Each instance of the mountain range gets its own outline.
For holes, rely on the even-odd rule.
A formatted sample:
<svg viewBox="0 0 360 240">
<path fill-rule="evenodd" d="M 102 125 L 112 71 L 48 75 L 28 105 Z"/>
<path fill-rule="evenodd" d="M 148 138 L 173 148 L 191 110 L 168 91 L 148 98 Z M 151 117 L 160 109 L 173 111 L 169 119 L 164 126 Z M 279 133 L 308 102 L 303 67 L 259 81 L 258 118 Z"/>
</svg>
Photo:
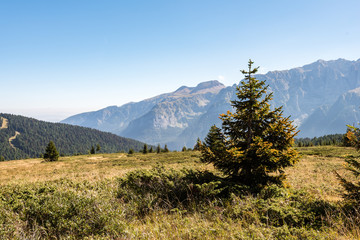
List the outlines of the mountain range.
<svg viewBox="0 0 360 240">
<path fill-rule="evenodd" d="M 193 147 L 197 138 L 204 139 L 211 125 L 221 125 L 220 114 L 232 109 L 229 101 L 236 98 L 236 83 L 232 86 L 225 86 L 216 80 L 201 83 L 194 87 L 183 86 L 173 92 L 159 95 L 136 103 L 132 102 L 121 106 L 112 106 L 92 112 L 82 113 L 72 116 L 62 121 L 64 123 L 88 127 L 110 132 L 122 136 L 136 139 L 151 144 L 168 144 L 169 148 L 180 149 L 184 146 Z M 254 77 L 265 81 L 269 86 L 268 90 L 273 94 L 272 107 L 283 106 L 284 116 L 290 116 L 300 131 L 297 137 L 311 137 L 346 132 L 346 124 L 358 124 L 360 117 L 360 59 L 356 61 L 350 61 L 342 59 L 328 61 L 320 60 L 304 66 L 288 70 L 276 71 L 271 71 L 265 74 L 258 74 Z"/>
</svg>

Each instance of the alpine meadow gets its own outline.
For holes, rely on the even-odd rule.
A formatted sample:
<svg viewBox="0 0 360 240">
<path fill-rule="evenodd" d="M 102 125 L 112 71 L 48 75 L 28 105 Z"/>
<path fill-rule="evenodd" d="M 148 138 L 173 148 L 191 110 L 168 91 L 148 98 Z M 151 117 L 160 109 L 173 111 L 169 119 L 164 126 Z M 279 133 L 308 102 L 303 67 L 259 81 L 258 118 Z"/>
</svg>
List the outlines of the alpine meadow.
<svg viewBox="0 0 360 240">
<path fill-rule="evenodd" d="M 35 1 L 18 0 L 0 2 L 0 239 L 29 240 L 196 240 L 360 240 L 360 0 L 332 1 L 325 0 L 283 1 L 200 0 L 74 1 Z"/>
<path fill-rule="evenodd" d="M 64 156 L 60 157 L 54 142 L 50 141 L 44 151 L 43 158 L 1 162 L 0 234 L 2 239 L 356 239 L 360 237 L 359 219 L 359 186 L 356 182 L 359 165 L 358 160 L 359 130 L 353 126 L 339 141 L 337 135 L 327 136 L 335 141 L 315 142 L 302 147 L 295 147 L 294 138 L 298 132 L 289 118 L 283 116 L 282 107 L 274 108 L 269 104 L 273 94 L 268 92 L 266 82 L 257 80 L 254 76 L 258 68 L 252 68 L 253 62 L 249 60 L 248 70 L 241 71 L 246 77 L 237 88 L 237 99 L 231 101 L 234 111 L 221 114 L 222 129 L 213 124 L 203 142 L 199 139 L 193 149 L 184 147 L 181 152 L 169 151 L 166 145 L 163 150 L 159 144 L 156 149 L 145 144 L 136 151 L 132 149 L 118 153 L 100 153 L 101 145 L 93 146 L 87 155 Z M 3 130 L 12 129 L 19 132 L 19 138 L 24 135 L 24 128 L 14 128 L 16 121 L 27 119 L 3 114 Z"/>
</svg>

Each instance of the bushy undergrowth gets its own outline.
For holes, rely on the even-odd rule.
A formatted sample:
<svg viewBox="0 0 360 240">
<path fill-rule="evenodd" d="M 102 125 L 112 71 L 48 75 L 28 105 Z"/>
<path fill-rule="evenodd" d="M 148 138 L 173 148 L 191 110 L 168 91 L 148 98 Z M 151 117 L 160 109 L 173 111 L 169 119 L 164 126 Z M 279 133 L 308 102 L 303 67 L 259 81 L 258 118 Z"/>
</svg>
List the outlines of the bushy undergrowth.
<svg viewBox="0 0 360 240">
<path fill-rule="evenodd" d="M 323 219 L 329 211 L 335 211 L 336 207 L 324 201 L 315 199 L 304 192 L 282 188 L 274 185 L 267 187 L 257 194 L 252 193 L 245 187 L 237 185 L 214 175 L 212 173 L 189 170 L 173 171 L 158 167 L 151 170 L 141 170 L 129 173 L 126 177 L 120 180 L 118 196 L 131 206 L 130 209 L 140 216 L 159 209 L 171 211 L 177 210 L 184 211 L 199 211 L 206 212 L 221 211 L 225 218 L 226 217 L 245 219 L 249 223 L 261 223 L 277 227 L 285 225 L 292 227 L 321 227 L 324 223 Z"/>
<path fill-rule="evenodd" d="M 253 193 L 247 189 L 230 182 L 209 172 L 189 169 L 179 170 L 166 169 L 162 166 L 147 170 L 139 170 L 128 173 L 125 177 L 112 180 L 104 180 L 92 182 L 82 181 L 59 180 L 25 185 L 8 185 L 0 187 L 0 239 L 145 239 L 192 239 L 196 238 L 217 239 L 231 238 L 248 239 L 331 239 L 359 237 L 358 229 L 360 215 L 355 208 L 321 200 L 302 191 L 274 186 L 269 186 L 258 193 Z"/>
<path fill-rule="evenodd" d="M 67 236 L 76 239 L 88 236 L 115 236 L 122 232 L 123 226 L 118 210 L 115 205 L 109 205 L 108 196 L 99 196 L 99 192 L 87 182 L 77 184 L 66 180 L 62 180 L 54 183 L 46 183 L 37 185 L 23 186 L 1 187 L 0 205 L 4 206 L 0 214 L 0 221 L 5 230 L 5 234 L 10 234 L 22 238 L 52 238 L 56 239 L 63 238 Z"/>
<path fill-rule="evenodd" d="M 182 170 L 178 171 L 172 170 L 166 170 L 162 167 L 157 166 L 151 170 L 140 170 L 128 173 L 125 178 L 119 179 L 119 188 L 117 196 L 126 202 L 131 203 L 139 215 L 147 214 L 150 210 L 163 209 L 171 210 L 175 208 L 181 208 L 192 209 L 199 205 L 208 203 L 222 194 L 225 188 L 222 183 L 221 179 L 208 171 L 203 172 L 192 170 Z"/>
</svg>

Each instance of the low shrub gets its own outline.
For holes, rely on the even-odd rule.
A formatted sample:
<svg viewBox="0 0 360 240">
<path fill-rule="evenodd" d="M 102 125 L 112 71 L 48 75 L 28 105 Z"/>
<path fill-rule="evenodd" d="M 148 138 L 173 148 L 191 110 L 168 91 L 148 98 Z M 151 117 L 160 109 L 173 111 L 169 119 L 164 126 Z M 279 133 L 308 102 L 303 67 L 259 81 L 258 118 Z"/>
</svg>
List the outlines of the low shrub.
<svg viewBox="0 0 360 240">
<path fill-rule="evenodd" d="M 204 203 L 211 201 L 220 195 L 224 189 L 221 179 L 209 172 L 204 172 L 193 170 L 188 170 L 184 169 L 179 171 L 172 170 L 174 169 L 167 170 L 163 167 L 158 166 L 150 170 L 139 170 L 129 173 L 123 178 L 119 179 L 119 189 L 116 197 L 123 199 L 127 203 L 131 203 L 137 209 L 137 213 L 141 215 L 148 213 L 150 210 L 161 209 L 165 209 L 170 210 L 176 208 L 184 208 L 191 209 Z"/>
<path fill-rule="evenodd" d="M 84 185 L 80 187 L 68 181 L 63 181 L 56 183 L 45 183 L 40 186 L 17 186 L 12 188 L 2 189 L 1 194 L 2 203 L 8 206 L 12 213 L 17 215 L 21 225 L 17 232 L 27 233 L 28 236 L 22 236 L 25 238 L 37 236 L 35 238 L 54 238 L 58 239 L 68 237 L 77 239 L 89 236 L 116 236 L 121 233 L 124 227 L 121 221 L 115 219 L 119 212 L 110 205 L 108 199 L 102 199 L 88 189 Z M 4 219 L 0 210 L 0 223 Z"/>
</svg>

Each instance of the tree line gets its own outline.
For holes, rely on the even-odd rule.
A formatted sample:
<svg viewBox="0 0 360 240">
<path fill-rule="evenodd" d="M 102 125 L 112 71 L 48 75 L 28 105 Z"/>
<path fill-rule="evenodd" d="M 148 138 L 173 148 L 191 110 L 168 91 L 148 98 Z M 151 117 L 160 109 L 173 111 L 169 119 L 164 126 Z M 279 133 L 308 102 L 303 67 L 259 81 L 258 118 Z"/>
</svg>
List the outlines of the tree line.
<svg viewBox="0 0 360 240">
<path fill-rule="evenodd" d="M 296 138 L 295 141 L 295 146 L 300 147 L 319 146 L 335 145 L 336 146 L 351 146 L 350 142 L 346 136 L 346 134 L 328 134 L 330 135 L 325 135 L 320 137 L 306 138 Z"/>
</svg>

